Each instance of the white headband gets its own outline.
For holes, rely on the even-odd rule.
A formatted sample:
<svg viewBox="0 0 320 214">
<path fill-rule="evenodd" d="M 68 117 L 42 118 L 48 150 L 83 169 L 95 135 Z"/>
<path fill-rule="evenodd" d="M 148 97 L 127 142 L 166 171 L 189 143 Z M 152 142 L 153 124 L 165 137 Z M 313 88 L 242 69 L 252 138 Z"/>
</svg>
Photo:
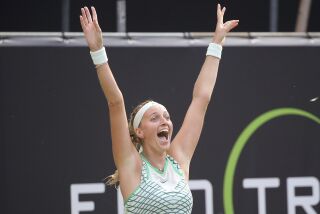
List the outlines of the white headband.
<svg viewBox="0 0 320 214">
<path fill-rule="evenodd" d="M 148 109 L 156 104 L 158 104 L 157 102 L 151 101 L 142 106 L 136 114 L 133 121 L 133 125 L 134 129 L 138 128 L 141 121 L 143 117 L 143 116 Z"/>
</svg>

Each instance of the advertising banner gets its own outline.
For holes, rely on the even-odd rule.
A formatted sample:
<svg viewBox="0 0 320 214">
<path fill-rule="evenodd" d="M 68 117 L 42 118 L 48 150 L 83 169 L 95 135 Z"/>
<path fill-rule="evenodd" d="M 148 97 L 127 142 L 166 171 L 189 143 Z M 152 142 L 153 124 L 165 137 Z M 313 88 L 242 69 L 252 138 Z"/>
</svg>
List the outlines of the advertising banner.
<svg viewBox="0 0 320 214">
<path fill-rule="evenodd" d="M 320 47 L 304 47 L 268 46 L 254 47 L 228 46 L 224 48 L 217 81 L 207 113 L 202 134 L 191 164 L 190 173 L 190 184 L 194 200 L 193 213 L 202 214 L 277 214 L 320 213 L 320 74 L 319 65 Z M 122 199 L 114 187 L 105 187 L 103 179 L 114 172 L 108 111 L 106 100 L 101 90 L 87 47 L 0 47 L 1 140 L 0 144 L 1 166 L 1 192 L 4 214 L 34 214 L 123 213 Z M 128 115 L 137 104 L 147 99 L 152 99 L 165 105 L 170 113 L 174 126 L 174 133 L 178 132 L 191 99 L 193 87 L 205 57 L 206 47 L 107 47 L 109 63 L 124 97 Z"/>
</svg>

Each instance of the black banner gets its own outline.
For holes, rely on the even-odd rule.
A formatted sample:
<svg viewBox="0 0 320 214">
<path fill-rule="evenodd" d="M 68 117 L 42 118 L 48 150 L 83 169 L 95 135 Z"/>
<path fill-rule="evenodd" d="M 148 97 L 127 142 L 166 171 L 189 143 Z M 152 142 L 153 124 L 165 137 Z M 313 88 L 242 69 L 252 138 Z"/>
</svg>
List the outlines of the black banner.
<svg viewBox="0 0 320 214">
<path fill-rule="evenodd" d="M 299 213 L 320 213 L 320 155 L 320 83 L 319 61 L 320 47 L 225 47 L 212 100 L 209 106 L 202 135 L 191 165 L 190 178 L 194 201 L 193 213 L 239 214 L 258 213 L 288 214 Z M 0 47 L 1 127 L 1 194 L 4 199 L 4 214 L 30 213 L 34 214 L 79 213 L 123 213 L 118 208 L 117 191 L 113 188 L 103 186 L 102 179 L 113 172 L 115 168 L 112 157 L 107 106 L 87 49 L 83 47 Z M 192 97 L 193 86 L 205 57 L 205 47 L 111 47 L 107 49 L 111 68 L 124 95 L 128 114 L 139 102 L 150 98 L 165 105 L 170 112 L 176 132 L 180 126 Z"/>
</svg>

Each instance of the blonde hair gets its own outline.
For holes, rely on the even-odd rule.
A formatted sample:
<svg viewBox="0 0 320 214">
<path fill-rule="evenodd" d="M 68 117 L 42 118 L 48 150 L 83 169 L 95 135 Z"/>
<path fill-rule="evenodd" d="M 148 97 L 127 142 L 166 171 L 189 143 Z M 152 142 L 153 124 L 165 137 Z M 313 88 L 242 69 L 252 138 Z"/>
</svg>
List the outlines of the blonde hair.
<svg viewBox="0 0 320 214">
<path fill-rule="evenodd" d="M 131 140 L 138 152 L 139 152 L 143 142 L 136 134 L 133 125 L 133 121 L 138 111 L 147 103 L 153 101 L 151 100 L 145 100 L 134 108 L 130 115 L 128 123 L 129 132 Z M 106 180 L 106 185 L 110 186 L 115 185 L 116 187 L 119 186 L 119 175 L 118 170 L 115 170 L 114 174 L 111 175 L 105 178 L 104 180 Z"/>
</svg>

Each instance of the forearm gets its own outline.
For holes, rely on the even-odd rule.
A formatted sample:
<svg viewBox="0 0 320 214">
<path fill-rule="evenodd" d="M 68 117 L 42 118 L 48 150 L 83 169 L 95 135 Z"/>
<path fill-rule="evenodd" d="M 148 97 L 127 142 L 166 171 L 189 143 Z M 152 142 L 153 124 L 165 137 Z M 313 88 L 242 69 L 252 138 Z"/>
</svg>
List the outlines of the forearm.
<svg viewBox="0 0 320 214">
<path fill-rule="evenodd" d="M 206 56 L 205 61 L 201 69 L 195 84 L 194 87 L 193 94 L 193 98 L 200 98 L 204 100 L 205 102 L 209 103 L 213 90 L 216 81 L 218 70 L 220 59 L 212 56 Z"/>
<path fill-rule="evenodd" d="M 98 23 L 98 19 L 96 11 L 94 7 L 91 7 L 92 13 L 92 17 L 89 10 L 86 6 L 85 8 L 81 8 L 80 23 L 86 39 L 88 46 L 90 50 L 90 54 L 92 58 L 94 64 L 98 66 L 96 68 L 99 81 L 103 91 L 107 99 L 109 107 L 119 104 L 123 104 L 123 97 L 121 92 L 114 78 L 110 68 L 108 64 L 108 60 L 107 56 L 105 52 L 105 48 L 103 48 L 103 42 L 102 31 Z"/>
<path fill-rule="evenodd" d="M 218 45 L 222 45 L 220 47 L 215 45 L 212 46 L 213 49 L 210 49 L 210 53 L 212 51 L 206 58 L 194 87 L 193 98 L 199 98 L 204 99 L 208 103 L 210 101 L 214 86 L 216 81 L 221 53 L 221 47 L 224 43 L 225 37 L 229 31 L 237 26 L 240 20 L 234 20 L 228 21 L 224 23 L 223 18 L 226 8 L 221 9 L 220 3 L 217 8 L 217 23 L 215 33 L 213 39 L 212 37 L 212 42 Z"/>
<path fill-rule="evenodd" d="M 118 86 L 112 73 L 108 63 L 104 63 L 96 68 L 99 81 L 104 94 L 107 99 L 107 100 L 109 107 L 116 105 L 123 102 L 123 96 Z"/>
</svg>

